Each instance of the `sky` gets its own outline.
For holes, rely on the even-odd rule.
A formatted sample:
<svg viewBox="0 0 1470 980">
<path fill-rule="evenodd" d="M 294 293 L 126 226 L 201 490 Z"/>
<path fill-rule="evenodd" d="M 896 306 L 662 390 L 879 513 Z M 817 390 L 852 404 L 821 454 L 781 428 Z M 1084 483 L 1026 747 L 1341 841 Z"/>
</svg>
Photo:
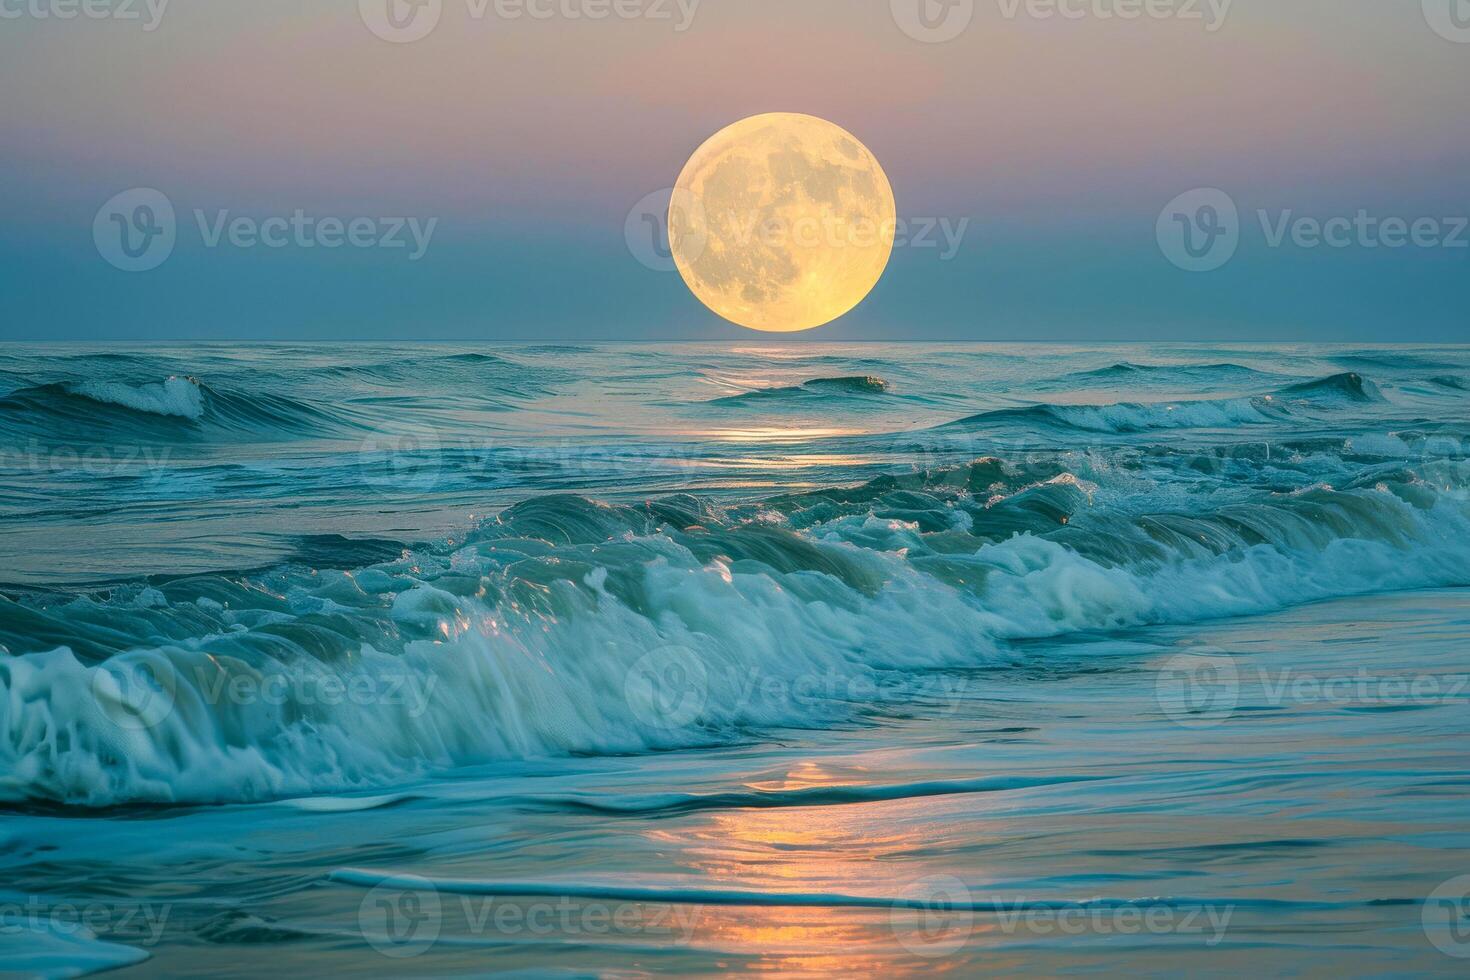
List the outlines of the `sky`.
<svg viewBox="0 0 1470 980">
<path fill-rule="evenodd" d="M 413 0 L 0 0 L 0 340 L 750 339 L 751 334 L 707 312 L 669 268 L 641 218 L 705 139 L 736 119 L 773 110 L 828 118 L 855 134 L 885 166 L 906 228 L 881 283 L 853 313 L 804 337 L 819 340 L 938 340 L 1470 342 L 1470 0 Z"/>
</svg>

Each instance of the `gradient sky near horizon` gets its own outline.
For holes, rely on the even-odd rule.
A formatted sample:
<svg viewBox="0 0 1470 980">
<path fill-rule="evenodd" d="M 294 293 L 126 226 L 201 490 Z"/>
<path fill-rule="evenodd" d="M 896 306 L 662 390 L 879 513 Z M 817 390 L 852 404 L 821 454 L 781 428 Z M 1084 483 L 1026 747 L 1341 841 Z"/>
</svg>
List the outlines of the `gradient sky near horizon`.
<svg viewBox="0 0 1470 980">
<path fill-rule="evenodd" d="M 629 212 L 648 193 L 669 187 L 692 151 L 718 128 L 759 111 L 799 111 L 828 118 L 858 135 L 886 167 L 903 218 L 968 224 L 958 249 L 901 247 L 869 300 L 810 339 L 1470 342 L 1470 248 L 1272 245 L 1259 216 L 1435 219 L 1446 237 L 1470 210 L 1470 37 L 1434 28 L 1432 0 L 1233 0 L 1217 30 L 1206 29 L 1223 0 L 1171 0 L 1204 18 L 1103 18 L 1130 0 L 1061 0 L 1081 17 L 1033 16 L 1023 0 L 976 0 L 968 29 L 943 44 L 911 38 L 887 0 L 668 0 L 616 0 L 643 17 L 506 19 L 470 0 L 445 0 L 436 29 L 413 44 L 384 41 L 367 28 L 356 0 L 173 0 L 150 31 L 147 0 L 90 0 L 108 10 L 126 3 L 142 20 L 37 17 L 68 0 L 0 0 L 0 159 L 0 339 L 748 339 L 753 335 L 706 312 L 675 274 L 642 266 L 624 236 Z M 206 246 L 196 218 L 289 216 L 298 209 L 313 217 L 438 219 L 426 252 L 410 262 L 407 249 Z M 137 186 L 162 191 L 178 211 L 178 242 L 166 262 L 149 272 L 121 272 L 98 254 L 93 223 L 104 201 Z M 1216 271 L 1184 272 L 1163 254 L 1155 227 L 1170 199 L 1196 188 L 1222 188 L 1240 208 L 1238 251 Z M 523 0 L 550 9 L 596 10 L 600 0 Z"/>
</svg>

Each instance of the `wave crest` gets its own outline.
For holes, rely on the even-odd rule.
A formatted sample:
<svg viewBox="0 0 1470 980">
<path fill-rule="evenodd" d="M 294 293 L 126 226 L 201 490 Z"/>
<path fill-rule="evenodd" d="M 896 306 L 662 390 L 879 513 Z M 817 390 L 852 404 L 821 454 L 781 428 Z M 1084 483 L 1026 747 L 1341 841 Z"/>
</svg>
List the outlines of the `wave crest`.
<svg viewBox="0 0 1470 980">
<path fill-rule="evenodd" d="M 656 750 L 742 738 L 771 726 L 819 726 L 844 718 L 877 696 L 901 696 L 934 670 L 1012 663 L 1017 639 L 1243 614 L 1366 591 L 1466 584 L 1470 559 L 1470 463 L 1367 467 L 1355 477 L 1286 494 L 1263 489 L 1198 512 L 1137 508 L 1128 482 L 1094 484 L 1054 464 L 1014 465 L 986 458 L 960 467 L 888 477 L 726 508 L 687 495 L 626 506 L 567 496 L 529 500 L 480 525 L 469 537 L 414 549 L 391 561 L 334 571 L 290 565 L 253 575 L 187 578 L 72 597 L 0 600 L 0 797 L 91 804 L 246 800 L 377 786 L 430 770 L 500 758 Z M 835 696 L 802 696 L 810 679 Z"/>
<path fill-rule="evenodd" d="M 765 404 L 773 401 L 798 400 L 829 397 L 835 398 L 882 395 L 891 391 L 891 384 L 879 376 L 841 376 L 814 378 L 799 385 L 759 389 L 712 400 L 707 404 L 739 407 L 744 405 Z"/>
<path fill-rule="evenodd" d="M 67 392 L 105 404 L 115 405 L 147 414 L 180 417 L 197 421 L 203 416 L 205 409 L 204 397 L 197 379 L 174 376 L 162 382 L 134 385 L 118 382 L 87 381 L 66 385 Z"/>
<path fill-rule="evenodd" d="M 56 383 L 19 389 L 0 397 L 0 435 L 37 438 L 61 442 L 94 439 L 99 432 L 116 439 L 187 440 L 243 434 L 260 438 L 326 435 L 363 428 L 350 411 L 318 406 L 304 400 L 266 392 L 245 393 L 218 390 L 192 377 L 172 376 L 156 382 L 92 381 Z"/>
<path fill-rule="evenodd" d="M 1293 406 L 1325 410 L 1356 403 L 1379 403 L 1385 400 L 1374 382 L 1356 373 L 1345 373 L 1281 388 L 1273 393 L 1250 397 L 1153 402 L 1126 402 L 1097 405 L 1040 404 L 980 413 L 940 427 L 977 431 L 999 426 L 1020 424 L 1031 427 L 1066 429 L 1085 432 L 1123 434 L 1176 429 L 1229 429 L 1282 422 L 1291 415 Z"/>
</svg>

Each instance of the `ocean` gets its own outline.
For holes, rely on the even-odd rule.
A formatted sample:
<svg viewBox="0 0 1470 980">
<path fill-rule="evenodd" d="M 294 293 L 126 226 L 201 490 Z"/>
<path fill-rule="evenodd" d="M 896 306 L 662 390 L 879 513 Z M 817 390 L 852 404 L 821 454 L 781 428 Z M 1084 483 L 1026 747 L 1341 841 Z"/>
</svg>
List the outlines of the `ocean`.
<svg viewBox="0 0 1470 980">
<path fill-rule="evenodd" d="M 630 344 L 4 345 L 0 359 L 0 974 L 246 976 L 289 970 L 388 976 L 779 975 L 1152 973 L 1462 974 L 1470 957 L 1470 710 L 1470 347 L 1293 345 Z"/>
</svg>

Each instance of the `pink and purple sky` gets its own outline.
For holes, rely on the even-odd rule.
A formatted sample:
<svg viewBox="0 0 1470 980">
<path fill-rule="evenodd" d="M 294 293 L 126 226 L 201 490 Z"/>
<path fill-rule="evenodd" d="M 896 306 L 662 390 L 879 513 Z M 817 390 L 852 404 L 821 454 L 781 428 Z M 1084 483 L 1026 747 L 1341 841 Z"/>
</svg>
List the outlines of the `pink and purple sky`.
<svg viewBox="0 0 1470 980">
<path fill-rule="evenodd" d="M 1470 214 L 1470 2 L 1430 0 L 1032 0 L 921 0 L 932 20 L 963 13 L 969 26 L 942 44 L 911 35 L 895 0 L 617 0 L 530 0 L 511 18 L 473 0 L 441 0 L 432 32 L 408 44 L 377 37 L 355 0 L 173 0 L 88 0 L 108 16 L 59 18 L 70 0 L 0 0 L 0 153 L 6 161 L 0 195 L 0 339 L 157 339 L 713 339 L 749 336 L 705 311 L 673 274 L 645 268 L 624 236 L 630 210 L 647 194 L 669 186 L 696 145 L 729 122 L 761 111 L 799 111 L 831 119 L 858 135 L 886 166 L 903 218 L 966 228 L 960 242 L 900 246 L 876 292 L 849 317 L 809 335 L 816 339 L 1470 341 L 1470 247 L 1455 246 L 1455 218 Z M 206 227 L 224 217 L 260 221 L 301 211 L 315 218 L 437 219 L 427 248 L 391 248 L 210 245 Z M 134 187 L 160 190 L 177 210 L 177 240 L 166 260 L 146 273 L 119 270 L 101 256 L 93 226 L 105 201 Z M 1155 231 L 1166 203 L 1193 188 L 1221 188 L 1239 208 L 1237 251 L 1212 272 L 1188 272 L 1171 262 Z M 1424 241 L 1391 248 L 1357 230 L 1339 246 L 1271 234 L 1283 220 L 1357 218 L 1422 224 Z M 1434 2 L 1465 18 L 1465 37 L 1435 20 Z"/>
</svg>

